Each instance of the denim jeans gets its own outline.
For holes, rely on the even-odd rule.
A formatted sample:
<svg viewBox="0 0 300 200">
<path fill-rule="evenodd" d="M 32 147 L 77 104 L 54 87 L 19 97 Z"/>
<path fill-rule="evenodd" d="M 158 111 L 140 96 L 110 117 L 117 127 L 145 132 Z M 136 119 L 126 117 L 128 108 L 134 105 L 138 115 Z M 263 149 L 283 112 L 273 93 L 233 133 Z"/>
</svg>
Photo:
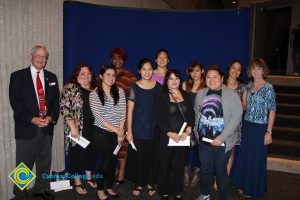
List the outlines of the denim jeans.
<svg viewBox="0 0 300 200">
<path fill-rule="evenodd" d="M 201 164 L 201 194 L 205 195 L 209 195 L 211 192 L 211 190 L 213 179 L 214 174 L 216 174 L 217 183 L 218 187 L 219 197 L 218 199 L 222 200 L 226 200 L 227 198 L 227 167 L 226 169 L 228 159 L 231 151 L 227 151 L 225 155 L 225 147 L 219 146 L 221 147 L 214 147 L 206 144 L 202 142 L 200 142 L 199 147 L 199 156 Z"/>
</svg>

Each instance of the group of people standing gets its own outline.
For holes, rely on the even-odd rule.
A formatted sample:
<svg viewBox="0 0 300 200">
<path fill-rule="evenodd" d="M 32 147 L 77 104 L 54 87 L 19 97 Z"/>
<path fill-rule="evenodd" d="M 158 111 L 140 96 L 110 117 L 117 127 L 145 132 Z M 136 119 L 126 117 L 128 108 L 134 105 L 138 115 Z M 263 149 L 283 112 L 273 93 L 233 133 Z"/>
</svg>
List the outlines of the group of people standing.
<svg viewBox="0 0 300 200">
<path fill-rule="evenodd" d="M 92 67 L 87 64 L 78 64 L 60 93 L 60 98 L 58 102 L 58 88 L 55 92 L 55 100 L 48 101 L 48 90 L 46 86 L 46 97 L 48 109 L 44 117 L 38 115 L 41 100 L 37 94 L 37 109 L 27 116 L 20 112 L 24 108 L 22 88 L 18 85 L 23 77 L 17 78 L 17 74 L 26 73 L 21 70 L 12 74 L 10 85 L 10 99 L 14 114 L 16 125 L 25 121 L 38 130 L 37 135 L 45 134 L 44 127 L 57 121 L 59 111 L 51 112 L 55 103 L 56 108 L 60 105 L 60 111 L 64 120 L 65 148 L 68 160 L 67 168 L 70 173 L 79 175 L 74 180 L 74 190 L 81 195 L 87 194 L 83 181 L 89 186 L 97 190 L 97 196 L 100 200 L 119 197 L 118 193 L 113 190 L 114 182 L 118 185 L 123 183 L 126 178 L 135 184 L 131 194 L 138 197 L 145 187 L 149 197 L 158 192 L 163 200 L 172 196 L 176 199 L 182 199 L 183 185 L 196 186 L 201 176 L 200 186 L 201 194 L 196 200 L 209 200 L 213 181 L 214 187 L 219 192 L 219 199 L 227 199 L 227 177 L 233 173 L 233 183 L 242 195 L 250 196 L 254 199 L 260 198 L 266 190 L 266 146 L 272 142 L 272 130 L 275 117 L 275 95 L 272 85 L 264 81 L 269 71 L 263 59 L 255 59 L 250 62 L 247 73 L 252 82 L 246 85 L 241 83 L 242 65 L 237 59 L 230 64 L 226 76 L 218 65 L 211 65 L 205 71 L 203 65 L 197 61 L 192 62 L 187 69 L 188 80 L 184 83 L 178 70 L 168 68 L 169 54 L 166 49 L 158 49 L 155 59 L 157 66 L 154 70 L 151 59 L 145 58 L 140 60 L 137 70 L 141 78 L 137 80 L 133 73 L 123 68 L 127 56 L 123 48 L 114 48 L 111 53 L 111 64 L 100 66 L 99 77 L 95 77 Z M 46 62 L 39 63 L 47 58 L 48 53 L 45 47 L 37 46 L 32 50 L 32 65 L 28 68 L 43 72 Z M 188 149 L 184 146 L 168 146 L 170 138 L 177 143 L 186 140 L 190 134 L 197 134 L 199 141 L 197 147 Z M 188 153 L 193 153 L 195 158 L 194 176 L 190 182 L 187 175 L 190 169 L 188 157 Z M 69 138 L 69 134 L 78 139 L 82 136 L 91 142 L 85 149 Z M 43 199 L 54 199 L 44 188 L 37 190 L 36 195 L 46 197 Z M 17 143 L 17 161 L 22 162 L 23 158 L 20 152 L 25 145 Z M 37 177 L 50 172 L 48 168 L 37 172 Z M 36 158 L 33 157 L 26 165 L 31 169 Z M 16 187 L 14 191 L 16 197 L 24 195 Z M 113 152 L 118 144 L 121 147 L 116 157 Z M 185 121 L 187 125 L 181 134 L 178 134 Z M 36 135 L 32 142 L 39 143 L 40 138 Z M 100 178 L 94 179 L 93 173 L 101 174 Z M 16 135 L 16 140 L 23 142 L 24 138 L 20 137 Z M 100 164 L 96 171 L 94 170 L 98 160 Z M 83 169 L 87 179 L 82 180 Z M 130 143 L 134 143 L 136 150 L 130 147 Z M 211 142 L 201 141 L 207 137 Z M 36 81 L 31 71 L 31 80 Z M 46 56 L 39 55 L 41 49 Z M 231 174 L 231 169 L 234 164 L 235 170 Z M 35 64 L 44 64 L 37 68 Z M 42 82 L 47 83 L 46 77 Z M 234 157 L 238 150 L 238 157 Z"/>
</svg>

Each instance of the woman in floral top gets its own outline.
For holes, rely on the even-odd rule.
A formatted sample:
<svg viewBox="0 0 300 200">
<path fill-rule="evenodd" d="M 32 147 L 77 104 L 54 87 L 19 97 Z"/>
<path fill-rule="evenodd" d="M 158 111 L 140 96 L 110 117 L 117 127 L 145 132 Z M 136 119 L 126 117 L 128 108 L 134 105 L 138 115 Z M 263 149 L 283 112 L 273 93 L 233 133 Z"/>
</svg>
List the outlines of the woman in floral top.
<svg viewBox="0 0 300 200">
<path fill-rule="evenodd" d="M 272 144 L 272 131 L 275 119 L 276 106 L 275 99 L 275 93 L 272 85 L 265 80 L 268 74 L 268 67 L 263 59 L 255 59 L 250 62 L 248 69 L 248 76 L 252 78 L 253 82 L 249 83 L 246 87 L 246 110 L 242 126 L 242 136 L 237 163 L 237 167 L 234 179 L 234 185 L 238 188 L 240 193 L 253 199 L 259 199 L 267 189 L 267 165 L 267 145 Z"/>
<path fill-rule="evenodd" d="M 95 87 L 95 78 L 91 66 L 84 64 L 78 64 L 74 69 L 70 78 L 61 92 L 60 100 L 61 112 L 64 118 L 65 151 L 68 156 L 68 170 L 72 175 L 76 174 L 80 175 L 80 174 L 84 168 L 86 171 L 86 181 L 89 186 L 96 189 L 96 183 L 92 180 L 91 174 L 97 158 L 96 149 L 93 142 L 92 128 L 94 119 L 89 104 L 89 94 Z M 82 136 L 91 142 L 85 149 L 71 140 L 68 136 L 70 133 L 74 137 L 79 139 Z M 88 193 L 83 186 L 79 175 L 75 177 L 75 189 L 78 194 L 83 195 Z"/>
</svg>

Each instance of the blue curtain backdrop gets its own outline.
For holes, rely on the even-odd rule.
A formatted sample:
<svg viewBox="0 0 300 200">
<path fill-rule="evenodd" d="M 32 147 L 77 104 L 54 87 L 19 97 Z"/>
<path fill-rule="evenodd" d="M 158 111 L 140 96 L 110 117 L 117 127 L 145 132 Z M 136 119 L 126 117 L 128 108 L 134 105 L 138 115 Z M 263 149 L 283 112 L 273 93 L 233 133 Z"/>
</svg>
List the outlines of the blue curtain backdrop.
<svg viewBox="0 0 300 200">
<path fill-rule="evenodd" d="M 155 61 L 155 53 L 157 49 L 162 48 L 168 49 L 170 54 L 170 60 L 169 67 L 178 69 L 185 79 L 185 70 L 191 61 L 198 60 L 202 62 L 206 67 L 212 64 L 219 64 L 225 70 L 231 60 L 238 59 L 242 61 L 244 68 L 244 73 L 248 62 L 249 52 L 249 9 L 197 11 L 150 10 L 146 9 L 136 9 L 109 7 L 69 1 L 64 1 L 64 8 L 64 82 L 68 79 L 75 65 L 82 62 L 90 64 L 94 69 L 97 76 L 99 74 L 99 65 L 111 63 L 109 58 L 111 49 L 116 47 L 120 47 L 124 48 L 128 56 L 125 67 L 137 75 L 137 64 L 141 58 L 147 57 Z"/>
</svg>

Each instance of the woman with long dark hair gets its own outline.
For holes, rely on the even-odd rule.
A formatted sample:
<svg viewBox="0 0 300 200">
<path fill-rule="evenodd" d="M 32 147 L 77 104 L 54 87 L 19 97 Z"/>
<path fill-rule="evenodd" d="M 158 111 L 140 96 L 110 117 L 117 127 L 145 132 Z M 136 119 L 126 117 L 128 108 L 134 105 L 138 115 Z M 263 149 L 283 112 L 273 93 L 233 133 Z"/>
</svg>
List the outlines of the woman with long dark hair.
<svg viewBox="0 0 300 200">
<path fill-rule="evenodd" d="M 194 107 L 195 98 L 197 93 L 205 87 L 205 75 L 204 66 L 198 61 L 193 61 L 188 67 L 186 71 L 187 77 L 188 75 L 188 80 L 182 84 L 182 89 L 186 91 L 190 94 L 192 100 L 192 104 Z M 198 145 L 192 149 L 187 150 L 188 156 L 186 156 L 184 175 L 184 185 L 186 186 L 191 185 L 189 186 L 195 187 L 197 184 L 199 180 L 200 176 L 199 177 L 200 167 Z M 194 156 L 195 164 L 193 176 L 191 182 L 190 180 L 190 176 L 189 155 L 190 152 L 194 153 Z"/>
<path fill-rule="evenodd" d="M 242 82 L 242 63 L 238 60 L 234 60 L 230 62 L 228 69 L 227 75 L 225 76 L 224 83 L 228 88 L 233 90 L 236 91 L 242 101 L 243 111 L 246 105 L 245 98 L 246 93 L 245 92 L 245 86 Z M 235 131 L 237 135 L 237 141 L 234 148 L 232 149 L 230 157 L 227 166 L 227 173 L 229 176 L 234 162 L 234 154 L 236 145 L 240 145 L 241 139 L 241 130 L 242 122 Z"/>
<path fill-rule="evenodd" d="M 78 64 L 74 69 L 70 78 L 65 85 L 61 92 L 60 99 L 61 114 L 63 115 L 64 121 L 65 148 L 68 159 L 68 171 L 73 175 L 80 175 L 82 170 L 85 169 L 87 178 L 86 179 L 87 184 L 92 188 L 96 188 L 96 184 L 92 177 L 92 171 L 97 159 L 96 151 L 92 129 L 94 118 L 91 111 L 89 103 L 89 94 L 95 87 L 95 78 L 92 67 L 86 64 Z M 74 137 L 79 139 L 82 136 L 91 142 L 85 149 L 71 140 L 68 136 L 70 133 Z M 75 185 L 74 188 L 77 193 L 83 195 L 87 193 L 86 189 L 83 186 L 80 177 L 78 176 L 74 178 Z"/>
<path fill-rule="evenodd" d="M 113 48 L 111 52 L 110 57 L 112 65 L 114 65 L 116 69 L 116 85 L 120 88 L 125 92 L 126 100 L 127 100 L 129 93 L 132 84 L 136 82 L 136 78 L 134 74 L 128 70 L 124 68 L 124 64 L 125 64 L 127 58 L 127 54 L 123 48 Z M 128 142 L 126 138 L 125 138 L 123 142 L 120 150 L 118 154 L 119 165 L 119 169 L 117 170 L 116 171 L 116 185 L 119 185 L 123 183 L 125 178 L 125 172 L 127 156 L 128 146 Z"/>
<path fill-rule="evenodd" d="M 97 180 L 97 195 L 100 200 L 111 198 L 118 198 L 120 195 L 113 191 L 114 173 L 116 162 L 116 157 L 113 152 L 117 144 L 121 144 L 124 138 L 124 125 L 126 114 L 126 103 L 124 91 L 115 84 L 116 78 L 116 71 L 114 65 L 101 66 L 97 87 L 90 95 L 90 106 L 95 119 L 93 130 L 97 151 L 100 161 L 99 173 L 103 176 Z M 106 194 L 104 191 L 104 186 L 106 183 Z"/>
</svg>

